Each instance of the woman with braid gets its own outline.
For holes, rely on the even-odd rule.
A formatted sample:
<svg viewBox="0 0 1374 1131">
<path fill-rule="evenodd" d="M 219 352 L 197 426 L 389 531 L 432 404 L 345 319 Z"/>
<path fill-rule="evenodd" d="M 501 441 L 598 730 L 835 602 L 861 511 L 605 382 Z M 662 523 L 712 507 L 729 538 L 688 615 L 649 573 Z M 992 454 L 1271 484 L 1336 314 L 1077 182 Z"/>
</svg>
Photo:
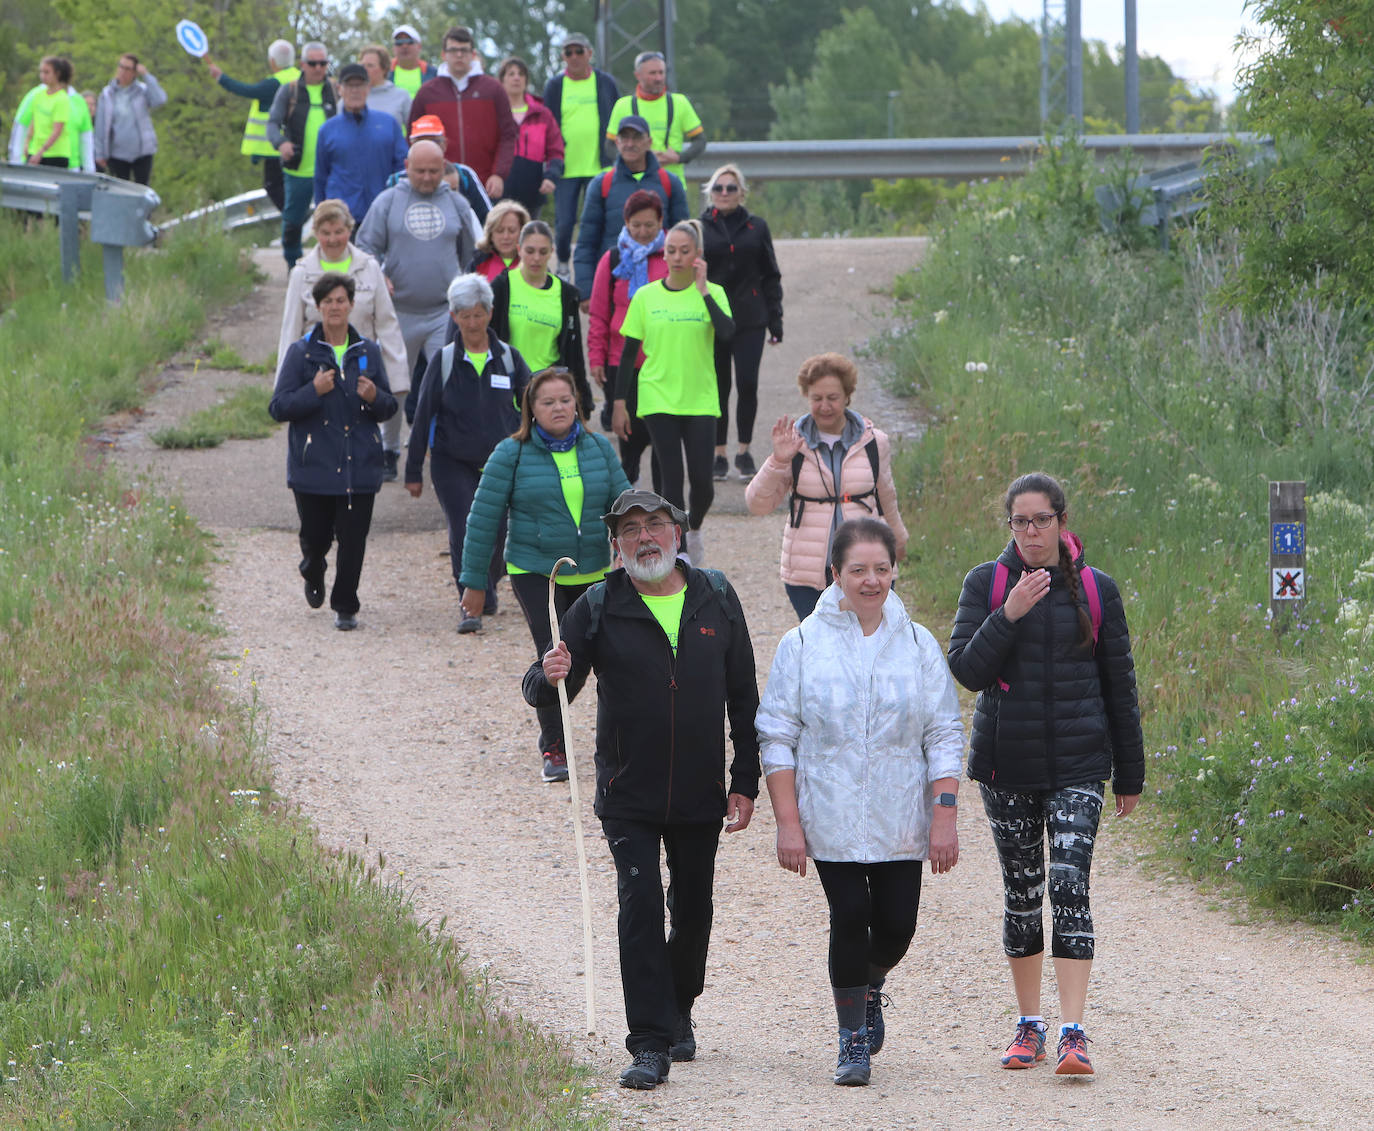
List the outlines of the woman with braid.
<svg viewBox="0 0 1374 1131">
<path fill-rule="evenodd" d="M 1119 589 L 1109 576 L 1084 564 L 1082 542 L 1066 528 L 1067 506 L 1063 488 L 1046 473 L 1030 473 L 1015 480 L 1005 493 L 1004 508 L 1012 539 L 997 560 L 976 566 L 965 578 L 948 653 L 953 676 L 969 690 L 978 692 L 970 742 L 969 777 L 978 782 L 1002 869 L 1005 897 L 1003 936 L 1019 1010 L 1015 1037 L 1000 1062 L 1007 1069 L 1029 1068 L 1044 1060 L 1046 1025 L 1041 1014 L 1041 981 L 1044 952 L 1042 902 L 1048 885 L 1053 927 L 1052 949 L 1060 1004 L 1057 1074 L 1092 1074 L 1082 1022 L 1095 943 L 1088 892 L 1093 848 L 1103 803 L 1105 779 L 1111 778 L 1118 818 L 1134 810 L 1144 785 L 1143 745 L 1129 635 Z M 1048 882 L 1044 861 L 1047 833 L 1050 859 Z"/>
</svg>

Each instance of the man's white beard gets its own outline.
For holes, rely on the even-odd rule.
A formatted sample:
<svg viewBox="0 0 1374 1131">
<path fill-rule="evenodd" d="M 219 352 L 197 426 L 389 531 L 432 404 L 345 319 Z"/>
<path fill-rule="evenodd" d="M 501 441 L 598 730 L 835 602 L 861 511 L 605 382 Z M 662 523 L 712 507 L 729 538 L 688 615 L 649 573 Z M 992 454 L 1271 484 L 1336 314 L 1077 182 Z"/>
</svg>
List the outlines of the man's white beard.
<svg viewBox="0 0 1374 1131">
<path fill-rule="evenodd" d="M 659 553 L 657 558 L 646 558 L 641 562 L 632 555 L 627 556 L 622 554 L 622 560 L 626 572 L 633 580 L 652 584 L 661 581 L 671 573 L 676 564 L 676 538 L 674 551 L 671 555 L 658 546 Z"/>
</svg>

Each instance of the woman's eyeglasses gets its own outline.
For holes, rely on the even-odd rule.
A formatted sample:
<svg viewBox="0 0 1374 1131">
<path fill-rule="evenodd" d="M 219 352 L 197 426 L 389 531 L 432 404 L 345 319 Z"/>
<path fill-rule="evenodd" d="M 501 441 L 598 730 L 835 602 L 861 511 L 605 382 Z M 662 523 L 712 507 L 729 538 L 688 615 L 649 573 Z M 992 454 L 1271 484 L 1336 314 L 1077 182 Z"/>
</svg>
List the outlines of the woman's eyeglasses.
<svg viewBox="0 0 1374 1131">
<path fill-rule="evenodd" d="M 1043 530 L 1051 526 L 1059 516 L 1054 513 L 1042 513 L 1029 518 L 1019 515 L 1010 517 L 1007 521 L 1008 526 L 1015 532 L 1025 532 L 1032 524 L 1036 529 Z"/>
<path fill-rule="evenodd" d="M 711 185 L 711 192 L 729 195 L 739 193 L 740 187 L 738 184 L 719 183 Z"/>
</svg>

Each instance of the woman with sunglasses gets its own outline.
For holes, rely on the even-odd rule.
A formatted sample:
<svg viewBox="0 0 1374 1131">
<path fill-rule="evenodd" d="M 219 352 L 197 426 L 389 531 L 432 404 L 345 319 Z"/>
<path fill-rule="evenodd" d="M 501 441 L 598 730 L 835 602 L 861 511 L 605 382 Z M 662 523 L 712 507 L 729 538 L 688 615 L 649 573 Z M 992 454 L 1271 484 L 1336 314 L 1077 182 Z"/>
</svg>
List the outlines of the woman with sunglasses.
<svg viewBox="0 0 1374 1131">
<path fill-rule="evenodd" d="M 744 206 L 748 185 L 736 164 L 726 164 L 717 169 L 703 189 L 709 203 L 701 215 L 709 280 L 725 289 L 737 330 L 730 342 L 716 341 L 715 366 L 720 402 L 713 473 L 716 481 L 728 478 L 727 450 L 732 361 L 737 394 L 736 417 L 738 449 L 734 463 L 740 478 L 748 482 L 758 470 L 749 451 L 758 404 L 758 382 L 765 337 L 772 346 L 781 343 L 783 335 L 782 285 L 768 225 L 761 217 L 751 215 Z"/>
<path fill-rule="evenodd" d="M 979 786 L 1002 869 L 1004 889 L 1003 946 L 1009 962 L 1019 1013 L 1015 1035 L 1000 1062 L 1007 1069 L 1028 1069 L 1045 1059 L 1046 1025 L 1040 1009 L 1044 949 L 1042 902 L 1048 887 L 1053 923 L 1052 948 L 1060 1008 L 1056 1074 L 1092 1074 L 1082 1023 L 1095 945 L 1088 891 L 1093 849 L 1104 799 L 1104 780 L 1111 778 L 1118 818 L 1133 811 L 1144 786 L 1143 743 L 1129 633 L 1118 586 L 1107 574 L 1085 565 L 1081 541 L 1066 528 L 1067 506 L 1063 488 L 1048 474 L 1031 473 L 1014 480 L 1002 500 L 1012 538 L 997 560 L 977 565 L 965 578 L 947 656 L 955 679 L 977 695 L 967 771 Z M 1050 873 L 1044 863 L 1046 838 L 1049 845 Z"/>
</svg>

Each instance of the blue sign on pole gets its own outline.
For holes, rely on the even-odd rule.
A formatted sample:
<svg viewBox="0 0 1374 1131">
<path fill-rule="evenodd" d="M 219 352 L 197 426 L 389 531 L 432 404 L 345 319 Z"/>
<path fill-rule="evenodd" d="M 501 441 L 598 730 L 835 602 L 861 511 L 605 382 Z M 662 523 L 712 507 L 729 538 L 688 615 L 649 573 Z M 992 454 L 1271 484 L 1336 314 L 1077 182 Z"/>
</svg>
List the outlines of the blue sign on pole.
<svg viewBox="0 0 1374 1131">
<path fill-rule="evenodd" d="M 1303 554 L 1305 550 L 1305 524 L 1298 522 L 1273 522 L 1271 526 L 1271 554 Z"/>
<path fill-rule="evenodd" d="M 188 54 L 198 58 L 204 57 L 208 51 L 208 38 L 198 24 L 190 20 L 184 19 L 177 23 L 175 30 L 176 37 L 178 42 Z"/>
</svg>

